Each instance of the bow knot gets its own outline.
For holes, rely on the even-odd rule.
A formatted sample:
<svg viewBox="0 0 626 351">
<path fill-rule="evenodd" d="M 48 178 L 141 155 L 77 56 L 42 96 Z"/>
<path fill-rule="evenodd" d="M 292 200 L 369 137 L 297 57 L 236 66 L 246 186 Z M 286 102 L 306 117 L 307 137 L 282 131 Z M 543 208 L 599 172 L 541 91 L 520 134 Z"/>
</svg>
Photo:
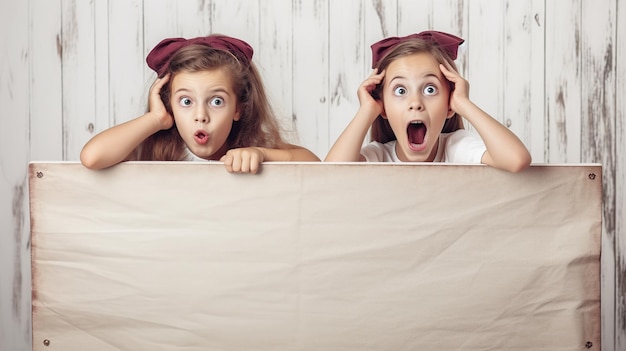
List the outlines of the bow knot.
<svg viewBox="0 0 626 351">
<path fill-rule="evenodd" d="M 169 62 L 174 53 L 186 46 L 194 44 L 205 45 L 212 48 L 226 51 L 231 53 L 239 60 L 247 64 L 251 61 L 253 54 L 253 49 L 249 44 L 239 39 L 223 35 L 215 35 L 206 36 L 189 39 L 179 38 L 168 38 L 163 40 L 151 50 L 146 59 L 148 66 L 156 72 L 160 78 L 166 73 Z"/>
<path fill-rule="evenodd" d="M 376 68 L 380 62 L 380 61 L 392 48 L 401 43 L 411 39 L 417 38 L 435 43 L 440 49 L 449 55 L 452 60 L 457 59 L 458 48 L 465 40 L 447 33 L 436 31 L 424 31 L 422 32 L 402 37 L 390 37 L 379 41 L 371 45 L 372 53 L 372 68 Z"/>
</svg>

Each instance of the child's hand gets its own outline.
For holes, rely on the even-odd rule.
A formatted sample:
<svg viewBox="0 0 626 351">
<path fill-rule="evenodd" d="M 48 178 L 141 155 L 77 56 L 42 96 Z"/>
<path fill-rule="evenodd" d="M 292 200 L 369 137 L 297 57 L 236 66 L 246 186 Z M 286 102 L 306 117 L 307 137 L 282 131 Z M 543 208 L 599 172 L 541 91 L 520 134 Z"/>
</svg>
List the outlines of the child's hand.
<svg viewBox="0 0 626 351">
<path fill-rule="evenodd" d="M 377 74 L 375 69 L 368 78 L 363 81 L 359 87 L 357 92 L 358 98 L 362 108 L 368 109 L 368 112 L 376 117 L 382 113 L 383 109 L 382 99 L 376 99 L 372 96 L 372 92 L 376 87 L 377 85 L 381 83 L 385 74 L 385 70 L 379 74 Z"/>
<path fill-rule="evenodd" d="M 168 113 L 162 100 L 160 96 L 160 92 L 163 86 L 169 81 L 170 75 L 168 74 L 162 78 L 158 78 L 152 85 L 149 92 L 149 113 L 155 117 L 157 123 L 160 127 L 161 130 L 166 130 L 172 127 L 174 123 L 173 117 Z"/>
<path fill-rule="evenodd" d="M 247 173 L 256 174 L 259 169 L 259 165 L 264 161 L 265 157 L 264 153 L 259 148 L 251 147 L 246 148 L 240 148 L 228 150 L 225 155 L 221 157 L 220 161 L 224 162 L 224 164 L 228 172 L 235 173 Z"/>
<path fill-rule="evenodd" d="M 440 63 L 440 69 L 446 79 L 453 83 L 453 86 L 450 97 L 450 107 L 453 111 L 460 114 L 459 107 L 461 101 L 469 101 L 469 82 L 462 77 L 455 69 L 446 62 L 445 65 Z"/>
</svg>

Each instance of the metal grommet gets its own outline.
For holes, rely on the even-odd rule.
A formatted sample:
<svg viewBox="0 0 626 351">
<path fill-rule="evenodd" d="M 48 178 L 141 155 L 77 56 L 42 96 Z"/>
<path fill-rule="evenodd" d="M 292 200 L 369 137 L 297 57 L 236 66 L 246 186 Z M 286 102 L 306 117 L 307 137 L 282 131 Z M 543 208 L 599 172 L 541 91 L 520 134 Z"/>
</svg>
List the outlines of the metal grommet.
<svg viewBox="0 0 626 351">
<path fill-rule="evenodd" d="M 36 173 L 37 178 L 43 178 L 44 175 L 42 171 L 41 173 L 40 171 Z"/>
<path fill-rule="evenodd" d="M 596 174 L 594 173 L 590 173 L 588 176 L 589 179 L 591 180 L 595 180 L 596 176 Z"/>
<path fill-rule="evenodd" d="M 50 340 L 48 339 L 44 339 L 43 341 L 43 345 L 45 346 L 49 346 L 50 344 Z"/>
</svg>

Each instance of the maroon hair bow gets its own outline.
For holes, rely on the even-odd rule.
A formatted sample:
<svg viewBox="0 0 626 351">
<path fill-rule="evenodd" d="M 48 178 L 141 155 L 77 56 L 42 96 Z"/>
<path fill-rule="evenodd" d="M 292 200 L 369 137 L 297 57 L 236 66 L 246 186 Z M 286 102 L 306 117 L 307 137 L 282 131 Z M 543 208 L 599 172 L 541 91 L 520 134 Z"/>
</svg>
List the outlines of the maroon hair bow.
<svg viewBox="0 0 626 351">
<path fill-rule="evenodd" d="M 168 64 L 172 56 L 180 49 L 189 45 L 196 44 L 205 45 L 212 48 L 227 51 L 231 53 L 241 61 L 247 64 L 251 61 L 253 54 L 253 49 L 249 44 L 239 39 L 223 35 L 208 35 L 210 36 L 199 37 L 190 39 L 178 38 L 168 38 L 163 40 L 151 50 L 146 59 L 148 66 L 156 72 L 160 78 L 166 73 Z"/>
<path fill-rule="evenodd" d="M 410 39 L 416 38 L 433 42 L 454 60 L 457 58 L 458 49 L 459 45 L 463 43 L 464 39 L 455 36 L 447 33 L 436 31 L 424 31 L 422 32 L 402 37 L 390 37 L 379 41 L 371 45 L 372 53 L 372 68 L 376 68 L 384 55 L 397 45 Z"/>
</svg>

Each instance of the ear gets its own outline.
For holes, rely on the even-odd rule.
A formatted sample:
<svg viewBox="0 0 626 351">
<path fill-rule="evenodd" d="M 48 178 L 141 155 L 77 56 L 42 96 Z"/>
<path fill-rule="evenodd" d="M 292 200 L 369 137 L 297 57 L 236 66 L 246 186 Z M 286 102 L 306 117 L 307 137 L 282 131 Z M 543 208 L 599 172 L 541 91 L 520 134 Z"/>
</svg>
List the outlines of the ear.
<svg viewBox="0 0 626 351">
<path fill-rule="evenodd" d="M 383 110 L 380 113 L 380 117 L 384 118 L 382 119 L 387 119 L 387 112 L 385 110 L 385 103 L 381 98 L 380 102 L 383 106 Z"/>
<path fill-rule="evenodd" d="M 388 119 L 386 115 L 386 112 L 383 105 L 383 108 L 380 114 L 380 116 L 384 119 Z"/>
<path fill-rule="evenodd" d="M 447 119 L 449 119 L 455 115 L 455 113 L 452 109 L 450 104 L 455 86 L 453 82 L 448 81 L 449 83 L 450 90 L 449 91 L 448 108 Z"/>
<path fill-rule="evenodd" d="M 455 113 L 449 106 L 449 109 L 447 115 L 447 119 L 448 119 L 452 118 L 455 114 Z"/>
<path fill-rule="evenodd" d="M 450 101 L 448 101 L 448 117 L 445 118 L 448 119 L 452 118 L 456 112 L 452 111 L 452 106 L 450 106 Z M 450 97 L 452 98 L 452 93 L 450 93 Z"/>
<path fill-rule="evenodd" d="M 241 116 L 240 115 L 240 110 L 239 106 L 238 106 L 235 112 L 233 117 L 233 121 L 239 121 Z"/>
</svg>

